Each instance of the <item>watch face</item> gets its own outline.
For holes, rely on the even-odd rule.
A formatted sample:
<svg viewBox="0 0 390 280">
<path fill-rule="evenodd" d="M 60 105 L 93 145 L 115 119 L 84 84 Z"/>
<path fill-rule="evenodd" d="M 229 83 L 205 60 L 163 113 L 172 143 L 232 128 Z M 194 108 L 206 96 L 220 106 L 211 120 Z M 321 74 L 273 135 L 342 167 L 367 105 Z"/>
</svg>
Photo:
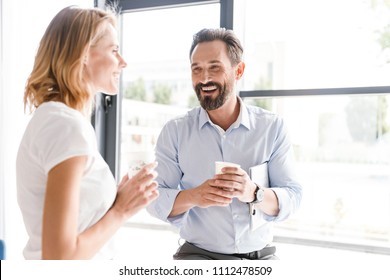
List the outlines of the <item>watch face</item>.
<svg viewBox="0 0 390 280">
<path fill-rule="evenodd" d="M 264 190 L 263 188 L 259 188 L 257 191 L 256 196 L 257 200 L 256 198 L 257 202 L 261 202 L 263 200 L 264 196 Z"/>
</svg>

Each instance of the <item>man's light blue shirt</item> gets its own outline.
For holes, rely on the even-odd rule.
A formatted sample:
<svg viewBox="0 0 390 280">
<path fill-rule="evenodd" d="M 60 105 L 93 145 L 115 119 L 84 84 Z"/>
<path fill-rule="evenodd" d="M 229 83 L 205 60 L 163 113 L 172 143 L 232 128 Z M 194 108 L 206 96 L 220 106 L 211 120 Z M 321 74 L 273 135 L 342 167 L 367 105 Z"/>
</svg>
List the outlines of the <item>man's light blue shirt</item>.
<svg viewBox="0 0 390 280">
<path fill-rule="evenodd" d="M 257 107 L 246 105 L 239 99 L 241 106 L 238 119 L 226 132 L 212 123 L 206 111 L 199 107 L 193 109 L 183 116 L 173 119 L 166 124 L 159 135 L 156 147 L 156 159 L 159 163 L 157 169 L 160 196 L 147 208 L 150 214 L 164 221 L 170 222 L 180 229 L 180 236 L 187 241 L 199 247 L 213 252 L 230 254 L 237 253 L 245 253 L 261 249 L 273 240 L 272 222 L 286 220 L 300 205 L 302 189 L 295 177 L 293 169 L 293 152 L 283 120 L 275 114 Z M 219 207 L 215 206 L 207 208 L 195 207 L 183 214 L 172 218 L 168 218 L 171 211 L 176 197 L 180 191 L 196 187 L 200 185 L 205 181 L 214 177 L 215 169 L 215 161 L 224 161 L 236 163 L 249 174 L 249 168 L 264 163 L 268 163 L 269 185 L 277 196 L 280 210 L 278 216 L 273 217 L 265 215 L 267 223 L 253 231 L 250 230 L 250 218 L 249 205 L 236 199 L 227 207 Z"/>
</svg>

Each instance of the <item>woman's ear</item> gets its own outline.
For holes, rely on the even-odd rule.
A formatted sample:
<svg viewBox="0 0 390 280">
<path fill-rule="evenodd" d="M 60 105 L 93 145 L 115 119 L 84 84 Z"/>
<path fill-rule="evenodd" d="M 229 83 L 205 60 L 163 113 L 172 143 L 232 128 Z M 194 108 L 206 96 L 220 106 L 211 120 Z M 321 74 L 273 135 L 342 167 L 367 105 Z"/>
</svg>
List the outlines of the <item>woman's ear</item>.
<svg viewBox="0 0 390 280">
<path fill-rule="evenodd" d="M 236 78 L 235 76 L 236 80 L 242 79 L 241 78 L 244 72 L 245 68 L 245 63 L 243 62 L 239 62 L 237 66 L 236 67 L 236 72 L 235 74 Z"/>
</svg>

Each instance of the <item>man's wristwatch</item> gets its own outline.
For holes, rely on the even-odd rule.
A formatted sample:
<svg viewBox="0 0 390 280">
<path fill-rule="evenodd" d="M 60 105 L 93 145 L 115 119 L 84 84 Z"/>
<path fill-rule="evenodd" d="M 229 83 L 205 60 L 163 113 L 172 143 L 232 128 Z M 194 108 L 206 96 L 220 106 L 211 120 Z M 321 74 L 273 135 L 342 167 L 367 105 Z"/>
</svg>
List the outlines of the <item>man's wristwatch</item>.
<svg viewBox="0 0 390 280">
<path fill-rule="evenodd" d="M 259 185 L 255 183 L 256 187 L 254 194 L 254 200 L 251 202 L 249 203 L 256 204 L 262 202 L 264 198 L 264 188 L 260 187 Z"/>
</svg>

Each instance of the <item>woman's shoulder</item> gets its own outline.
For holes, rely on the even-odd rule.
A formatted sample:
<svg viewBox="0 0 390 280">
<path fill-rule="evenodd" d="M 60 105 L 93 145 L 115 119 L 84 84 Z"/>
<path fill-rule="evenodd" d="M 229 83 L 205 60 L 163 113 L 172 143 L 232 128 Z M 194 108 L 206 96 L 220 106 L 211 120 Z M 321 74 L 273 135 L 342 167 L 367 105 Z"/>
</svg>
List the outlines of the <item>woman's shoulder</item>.
<svg viewBox="0 0 390 280">
<path fill-rule="evenodd" d="M 50 101 L 42 104 L 37 108 L 32 119 L 37 125 L 41 125 L 44 127 L 70 127 L 83 129 L 87 125 L 89 126 L 90 124 L 84 116 L 78 111 L 74 109 L 69 107 L 63 103 L 59 102 Z"/>
<path fill-rule="evenodd" d="M 84 135 L 83 137 L 89 135 L 88 138 L 93 137 L 93 128 L 90 122 L 78 111 L 71 108 L 60 102 L 49 101 L 42 104 L 36 109 L 26 129 L 29 136 L 38 139 L 42 138 L 44 139 L 48 137 L 57 139 L 61 138 L 80 137 L 77 135 Z"/>
</svg>

